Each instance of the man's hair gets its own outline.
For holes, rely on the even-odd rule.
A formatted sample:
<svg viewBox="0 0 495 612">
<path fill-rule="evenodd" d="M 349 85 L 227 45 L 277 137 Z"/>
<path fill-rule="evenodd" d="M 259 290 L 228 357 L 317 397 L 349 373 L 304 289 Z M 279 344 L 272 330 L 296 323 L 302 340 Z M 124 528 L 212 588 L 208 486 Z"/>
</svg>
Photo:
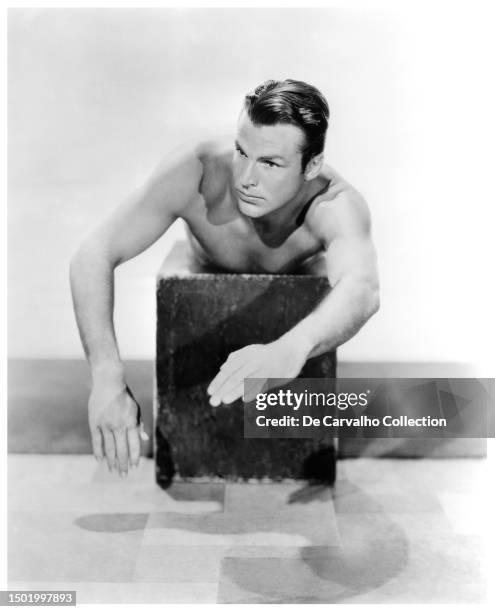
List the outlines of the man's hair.
<svg viewBox="0 0 495 612">
<path fill-rule="evenodd" d="M 302 81 L 287 79 L 283 81 L 268 80 L 259 85 L 254 91 L 245 96 L 244 107 L 252 123 L 256 125 L 274 125 L 278 123 L 292 124 L 298 127 L 304 132 L 305 140 L 302 150 L 302 167 L 303 171 L 312 157 L 321 153 L 324 149 L 329 116 L 329 107 L 325 98 L 317 88 Z"/>
</svg>

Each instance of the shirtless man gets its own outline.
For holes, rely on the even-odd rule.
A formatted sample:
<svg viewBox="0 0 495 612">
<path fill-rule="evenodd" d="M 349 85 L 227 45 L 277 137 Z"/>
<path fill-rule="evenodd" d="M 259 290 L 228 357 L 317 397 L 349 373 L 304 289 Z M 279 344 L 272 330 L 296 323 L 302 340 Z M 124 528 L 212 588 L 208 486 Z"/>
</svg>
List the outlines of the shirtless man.
<svg viewBox="0 0 495 612">
<path fill-rule="evenodd" d="M 92 374 L 92 388 L 89 400 L 89 421 L 95 457 L 123 475 L 140 460 L 140 411 L 125 381 L 113 325 L 114 268 L 142 252 L 162 236 L 177 218 L 184 219 L 195 253 L 210 264 L 233 272 L 289 273 L 312 257 L 323 255 L 331 290 L 314 311 L 273 343 L 249 345 L 231 354 L 208 387 L 211 405 L 229 404 L 243 395 L 243 378 L 296 378 L 307 359 L 333 349 L 352 337 L 379 308 L 376 256 L 370 233 L 370 217 L 367 204 L 359 193 L 323 161 L 323 152 L 329 113 L 326 100 L 316 88 L 297 80 L 267 81 L 245 98 L 234 142 L 211 141 L 196 143 L 168 156 L 138 193 L 120 206 L 84 242 L 71 260 L 70 274 L 73 299 L 79 331 Z"/>
</svg>

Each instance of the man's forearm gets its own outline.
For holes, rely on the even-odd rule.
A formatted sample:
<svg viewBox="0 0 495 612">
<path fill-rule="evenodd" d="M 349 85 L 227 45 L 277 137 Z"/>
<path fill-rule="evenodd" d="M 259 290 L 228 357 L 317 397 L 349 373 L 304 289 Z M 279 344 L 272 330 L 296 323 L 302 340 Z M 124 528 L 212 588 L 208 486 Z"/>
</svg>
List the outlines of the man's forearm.
<svg viewBox="0 0 495 612">
<path fill-rule="evenodd" d="M 81 339 L 87 359 L 90 365 L 93 378 L 103 376 L 123 380 L 123 368 L 120 358 L 113 323 L 114 289 L 114 267 L 102 254 L 86 249 L 81 249 L 72 259 L 70 269 L 70 280 L 75 313 Z"/>
<path fill-rule="evenodd" d="M 351 278 L 343 278 L 322 301 L 313 312 L 301 321 L 282 337 L 301 346 L 302 350 L 309 351 L 307 358 L 315 357 L 330 350 L 334 349 L 354 336 L 368 320 L 379 308 L 378 289 L 367 282 Z"/>
</svg>

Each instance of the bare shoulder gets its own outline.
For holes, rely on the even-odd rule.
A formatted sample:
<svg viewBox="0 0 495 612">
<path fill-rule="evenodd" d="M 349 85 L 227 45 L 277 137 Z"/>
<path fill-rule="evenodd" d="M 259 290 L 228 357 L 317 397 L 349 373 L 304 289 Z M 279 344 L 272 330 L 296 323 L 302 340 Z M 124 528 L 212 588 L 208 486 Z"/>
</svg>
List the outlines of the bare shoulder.
<svg viewBox="0 0 495 612">
<path fill-rule="evenodd" d="M 346 181 L 331 168 L 326 167 L 324 173 L 331 181 L 330 186 L 323 196 L 311 208 L 306 218 L 307 225 L 311 232 L 325 244 L 329 244 L 335 237 L 345 235 L 359 237 L 364 237 L 369 235 L 371 228 L 371 217 L 369 207 L 366 201 L 359 191 Z"/>
<path fill-rule="evenodd" d="M 219 167 L 224 159 L 227 148 L 225 139 L 219 138 L 217 139 L 198 139 L 185 142 L 166 153 L 154 169 L 146 185 L 146 190 L 154 192 L 164 198 L 176 214 L 180 216 L 195 199 L 200 191 L 202 183 L 207 172 Z"/>
<path fill-rule="evenodd" d="M 212 163 L 216 162 L 220 163 L 227 155 L 231 156 L 233 151 L 233 136 L 224 135 L 213 138 L 205 138 L 197 140 L 195 144 L 195 153 L 200 160 L 204 163 Z"/>
</svg>

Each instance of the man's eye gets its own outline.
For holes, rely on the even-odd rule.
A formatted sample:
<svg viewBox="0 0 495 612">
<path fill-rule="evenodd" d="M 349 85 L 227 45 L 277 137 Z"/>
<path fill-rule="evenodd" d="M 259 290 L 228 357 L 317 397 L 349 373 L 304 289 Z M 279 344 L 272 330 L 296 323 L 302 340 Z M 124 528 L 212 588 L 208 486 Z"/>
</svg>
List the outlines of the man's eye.
<svg viewBox="0 0 495 612">
<path fill-rule="evenodd" d="M 276 165 L 275 163 L 268 160 L 264 160 L 264 162 L 263 163 L 269 167 L 277 167 L 277 163 Z"/>
<path fill-rule="evenodd" d="M 246 157 L 245 153 L 240 149 L 237 147 L 236 146 L 236 151 L 241 155 L 245 157 Z"/>
</svg>

